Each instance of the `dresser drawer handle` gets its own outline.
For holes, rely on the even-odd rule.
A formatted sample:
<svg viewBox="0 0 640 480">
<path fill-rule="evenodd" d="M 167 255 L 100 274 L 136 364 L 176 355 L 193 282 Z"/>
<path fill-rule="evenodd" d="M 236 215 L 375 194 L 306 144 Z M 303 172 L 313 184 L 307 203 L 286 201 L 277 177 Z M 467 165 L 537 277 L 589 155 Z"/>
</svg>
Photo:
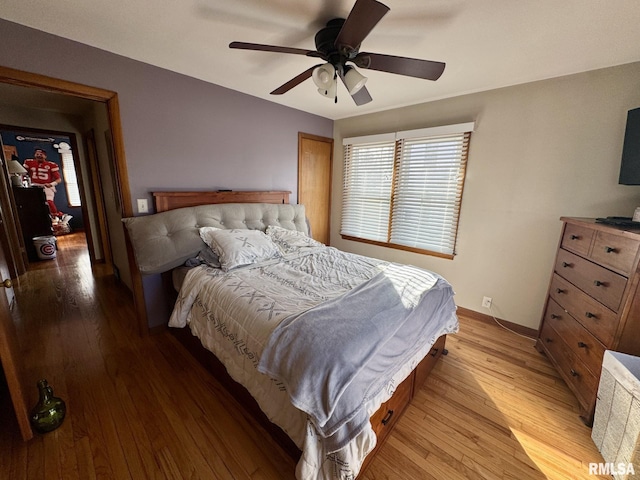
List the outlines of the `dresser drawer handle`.
<svg viewBox="0 0 640 480">
<path fill-rule="evenodd" d="M 546 343 L 552 343 L 553 341 L 552 339 L 547 337 L 548 338 L 545 338 Z"/>
<path fill-rule="evenodd" d="M 572 234 L 570 237 L 571 240 L 579 240 L 580 238 L 580 236 L 578 235 Z"/>
<path fill-rule="evenodd" d="M 616 248 L 608 246 L 605 246 L 605 252 L 608 253 L 614 253 L 618 250 Z"/>
<path fill-rule="evenodd" d="M 381 422 L 383 425 L 387 425 L 390 421 L 394 413 L 394 410 L 388 410 L 387 414 L 385 416 L 382 420 Z"/>
<path fill-rule="evenodd" d="M 561 267 L 568 268 L 572 267 L 572 264 L 567 262 L 563 262 Z"/>
<path fill-rule="evenodd" d="M 566 293 L 566 291 L 562 289 L 558 288 L 556 289 L 556 293 L 561 294 Z"/>
<path fill-rule="evenodd" d="M 439 349 L 437 348 L 433 348 L 431 351 L 430 355 L 433 357 L 436 357 L 438 353 Z"/>
<path fill-rule="evenodd" d="M 570 373 L 573 377 L 578 377 L 579 375 L 579 373 L 573 369 L 572 370 L 571 368 Z"/>
<path fill-rule="evenodd" d="M 551 319 L 557 319 L 561 318 L 561 316 L 554 313 L 553 312 L 550 316 Z"/>
<path fill-rule="evenodd" d="M 585 314 L 586 317 L 592 319 L 596 319 L 598 318 L 597 315 L 594 314 L 588 311 Z"/>
<path fill-rule="evenodd" d="M 595 286 L 599 287 L 600 286 L 606 286 L 605 283 L 598 280 L 596 280 L 593 282 Z"/>
<path fill-rule="evenodd" d="M 579 348 L 587 348 L 587 344 L 583 343 L 585 342 L 579 341 L 578 344 L 577 344 Z"/>
</svg>

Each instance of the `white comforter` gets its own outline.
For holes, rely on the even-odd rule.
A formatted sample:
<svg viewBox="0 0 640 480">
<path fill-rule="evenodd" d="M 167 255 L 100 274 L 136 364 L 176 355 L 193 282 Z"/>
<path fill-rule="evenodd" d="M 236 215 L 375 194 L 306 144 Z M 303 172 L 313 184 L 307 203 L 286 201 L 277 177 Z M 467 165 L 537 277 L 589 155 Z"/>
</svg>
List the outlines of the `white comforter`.
<svg viewBox="0 0 640 480">
<path fill-rule="evenodd" d="M 296 470 L 296 477 L 301 480 L 352 479 L 356 476 L 366 455 L 375 447 L 376 437 L 369 425 L 341 450 L 328 455 L 323 440 L 305 414 L 292 406 L 283 384 L 257 371 L 257 367 L 266 344 L 273 330 L 286 317 L 309 309 L 327 300 L 339 297 L 389 267 L 388 262 L 343 252 L 330 247 L 314 247 L 301 249 L 282 258 L 235 269 L 226 273 L 219 269 L 206 266 L 196 267 L 187 274 L 169 323 L 170 327 L 183 327 L 189 325 L 193 334 L 199 337 L 205 347 L 214 353 L 226 367 L 231 377 L 246 387 L 272 422 L 281 427 L 303 452 Z M 409 361 L 399 368 L 385 387 L 366 404 L 369 414 L 373 413 L 386 401 L 426 354 L 440 335 L 457 332 L 458 322 L 454 313 L 441 320 L 430 338 Z"/>
</svg>

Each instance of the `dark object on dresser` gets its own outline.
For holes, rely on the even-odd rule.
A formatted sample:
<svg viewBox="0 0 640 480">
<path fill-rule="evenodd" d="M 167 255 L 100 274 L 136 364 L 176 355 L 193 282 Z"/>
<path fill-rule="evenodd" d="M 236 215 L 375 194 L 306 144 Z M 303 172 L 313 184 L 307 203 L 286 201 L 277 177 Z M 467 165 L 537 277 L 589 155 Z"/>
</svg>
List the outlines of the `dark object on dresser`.
<svg viewBox="0 0 640 480">
<path fill-rule="evenodd" d="M 16 205 L 26 252 L 29 261 L 39 261 L 36 249 L 33 243 L 33 237 L 48 236 L 52 235 L 52 224 L 48 207 L 43 189 L 38 187 L 13 187 L 13 192 Z"/>
<path fill-rule="evenodd" d="M 619 184 L 628 185 L 640 185 L 640 108 L 636 108 L 628 111 L 627 118 L 620 171 L 619 178 Z"/>
<path fill-rule="evenodd" d="M 596 223 L 600 223 L 622 227 L 631 228 L 636 228 L 636 229 L 640 228 L 640 222 L 636 221 L 633 221 L 632 217 L 625 217 L 612 216 L 608 217 L 595 218 Z"/>
<path fill-rule="evenodd" d="M 598 223 L 593 219 L 561 217 L 564 224 L 548 294 L 545 309 L 535 348 L 547 355 L 578 399 L 583 421 L 588 425 L 592 424 L 604 351 L 613 350 L 633 355 L 640 355 L 640 294 L 638 290 L 640 275 L 637 271 L 639 259 L 640 233 L 634 230 Z"/>
</svg>

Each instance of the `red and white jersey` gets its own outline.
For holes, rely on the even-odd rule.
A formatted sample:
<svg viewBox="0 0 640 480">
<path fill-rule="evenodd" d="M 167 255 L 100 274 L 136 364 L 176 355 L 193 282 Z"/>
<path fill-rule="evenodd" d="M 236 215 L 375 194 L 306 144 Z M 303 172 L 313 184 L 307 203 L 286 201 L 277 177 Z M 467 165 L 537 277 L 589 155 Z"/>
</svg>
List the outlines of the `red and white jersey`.
<svg viewBox="0 0 640 480">
<path fill-rule="evenodd" d="M 47 184 L 60 179 L 59 166 L 55 163 L 47 160 L 40 162 L 34 159 L 26 159 L 23 166 L 28 170 L 32 183 L 41 184 Z"/>
</svg>

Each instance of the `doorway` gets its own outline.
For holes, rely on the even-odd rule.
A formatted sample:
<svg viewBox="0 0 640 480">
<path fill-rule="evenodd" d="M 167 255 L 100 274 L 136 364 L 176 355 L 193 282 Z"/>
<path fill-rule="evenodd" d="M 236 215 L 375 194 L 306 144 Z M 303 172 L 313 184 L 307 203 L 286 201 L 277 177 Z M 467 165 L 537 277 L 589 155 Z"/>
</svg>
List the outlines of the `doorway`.
<svg viewBox="0 0 640 480">
<path fill-rule="evenodd" d="M 132 216 L 132 213 L 117 96 L 114 92 L 8 68 L 0 66 L 0 103 L 10 102 L 8 108 L 2 108 L 10 113 L 20 108 L 30 110 L 32 121 L 7 122 L 4 116 L 1 123 L 25 126 L 35 129 L 46 128 L 56 132 L 73 130 L 78 136 L 75 151 L 81 152 L 87 157 L 82 166 L 93 165 L 97 169 L 80 168 L 78 179 L 82 202 L 89 210 L 88 215 L 83 215 L 83 223 L 88 239 L 105 244 L 114 235 L 123 237 L 124 233 L 120 229 L 109 228 L 109 225 L 119 225 L 121 216 Z M 52 112 L 74 127 L 69 129 L 51 128 Z M 105 202 L 105 194 L 112 200 L 112 189 L 118 192 L 118 202 Z M 128 263 L 113 270 L 120 274 L 124 268 L 128 278 Z M 113 262 L 107 248 L 104 257 L 107 262 Z M 121 238 L 116 238 L 117 242 L 124 243 Z"/>
<path fill-rule="evenodd" d="M 84 231 L 87 239 L 87 248 L 91 253 L 92 263 L 104 256 L 100 253 L 104 250 L 103 245 L 93 243 L 91 230 L 88 226 L 89 212 L 82 187 L 80 158 L 84 156 L 78 147 L 76 136 L 73 132 L 64 132 L 0 125 L 0 138 L 11 178 L 10 195 L 13 199 L 12 206 L 17 212 L 20 244 L 25 264 L 50 259 L 55 253 L 55 238 L 76 231 Z"/>
<path fill-rule="evenodd" d="M 2 118 L 1 123 L 14 125 L 21 124 L 36 128 L 43 126 L 51 116 L 51 110 L 42 109 L 46 105 L 52 103 L 51 98 L 78 99 L 85 102 L 90 102 L 96 110 L 103 109 L 106 128 L 113 140 L 112 155 L 109 160 L 117 163 L 113 170 L 118 171 L 123 175 L 113 178 L 113 182 L 123 193 L 121 205 L 121 214 L 130 216 L 132 211 L 130 199 L 117 97 L 116 93 L 4 67 L 0 67 L 0 98 Z M 12 282 L 2 274 L 3 284 L 7 299 L 0 298 L 0 358 L 24 439 L 29 439 L 32 435 L 28 420 L 23 394 L 26 390 L 19 372 L 20 352 L 17 344 L 7 332 L 12 332 L 14 325 L 14 321 L 9 314 L 14 295 Z M 11 192 L 14 183 L 10 179 L 7 164 L 3 161 L 1 166 L 4 171 L 0 177 L 0 251 L 4 252 L 9 268 L 7 274 L 13 279 L 25 272 L 25 263 L 22 257 L 17 227 L 19 223 L 16 212 L 12 211 Z M 22 107 L 30 110 L 33 118 L 33 122 L 13 121 L 13 114 Z M 96 187 L 95 182 L 80 182 L 78 186 L 81 193 L 82 203 L 86 205 L 85 188 Z M 73 151 L 79 152 L 78 142 L 71 139 L 68 143 Z M 6 150 L 11 155 L 18 153 L 18 148 Z M 97 227 L 108 229 L 106 222 Z M 4 157 L 4 149 L 0 148 L 0 157 Z M 92 223 L 89 219 L 83 223 Z M 89 118 L 88 125 L 93 124 Z M 65 102 L 65 109 L 69 102 Z"/>
</svg>

